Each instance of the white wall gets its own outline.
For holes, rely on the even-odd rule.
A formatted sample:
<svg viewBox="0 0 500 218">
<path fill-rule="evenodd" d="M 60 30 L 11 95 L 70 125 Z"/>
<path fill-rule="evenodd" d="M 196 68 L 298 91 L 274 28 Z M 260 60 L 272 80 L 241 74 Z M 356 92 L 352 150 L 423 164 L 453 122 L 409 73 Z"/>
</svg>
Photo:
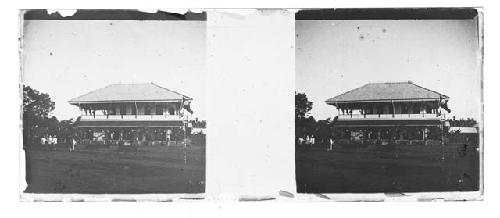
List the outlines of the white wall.
<svg viewBox="0 0 500 218">
<path fill-rule="evenodd" d="M 208 196 L 227 196 L 234 197 L 241 196 L 278 195 L 280 190 L 296 193 L 295 178 L 294 131 L 294 97 L 295 73 L 294 69 L 295 47 L 294 30 L 295 22 L 293 13 L 282 11 L 260 11 L 259 13 L 246 15 L 217 12 L 209 12 L 207 22 L 207 51 L 208 79 L 207 84 L 208 98 L 207 111 L 209 123 L 207 127 L 212 130 L 207 138 L 206 192 Z"/>
</svg>

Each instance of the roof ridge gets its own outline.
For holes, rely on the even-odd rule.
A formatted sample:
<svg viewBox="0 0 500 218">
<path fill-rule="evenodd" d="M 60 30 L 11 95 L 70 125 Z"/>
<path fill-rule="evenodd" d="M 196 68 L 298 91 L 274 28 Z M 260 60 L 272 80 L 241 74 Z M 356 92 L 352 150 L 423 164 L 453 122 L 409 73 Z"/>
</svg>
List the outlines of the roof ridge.
<svg viewBox="0 0 500 218">
<path fill-rule="evenodd" d="M 409 80 L 405 81 L 393 81 L 377 82 L 370 82 L 367 84 L 414 84 L 413 81 Z"/>
<path fill-rule="evenodd" d="M 142 85 L 151 84 L 147 82 L 143 82 L 145 83 L 113 83 L 108 85 L 108 86 L 115 85 Z"/>
</svg>

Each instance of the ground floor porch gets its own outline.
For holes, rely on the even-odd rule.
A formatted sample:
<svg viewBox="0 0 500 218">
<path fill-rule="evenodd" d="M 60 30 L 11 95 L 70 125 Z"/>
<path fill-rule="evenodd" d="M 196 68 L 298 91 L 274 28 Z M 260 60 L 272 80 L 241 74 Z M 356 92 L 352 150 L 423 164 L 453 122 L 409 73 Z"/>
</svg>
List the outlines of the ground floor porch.
<svg viewBox="0 0 500 218">
<path fill-rule="evenodd" d="M 418 144 L 442 144 L 446 133 L 445 127 L 440 119 L 428 120 L 383 120 L 358 121 L 354 121 L 340 120 L 333 124 L 333 130 L 332 134 L 335 144 Z"/>
<path fill-rule="evenodd" d="M 444 139 L 444 133 L 442 127 L 438 126 L 371 126 L 369 127 L 334 127 L 333 134 L 335 144 L 409 144 L 416 145 L 441 144 Z"/>
<path fill-rule="evenodd" d="M 189 135 L 189 128 L 181 126 L 175 127 L 78 127 L 77 136 L 78 144 L 83 145 L 138 145 L 136 146 L 145 145 L 168 145 L 174 142 L 184 142 Z"/>
</svg>

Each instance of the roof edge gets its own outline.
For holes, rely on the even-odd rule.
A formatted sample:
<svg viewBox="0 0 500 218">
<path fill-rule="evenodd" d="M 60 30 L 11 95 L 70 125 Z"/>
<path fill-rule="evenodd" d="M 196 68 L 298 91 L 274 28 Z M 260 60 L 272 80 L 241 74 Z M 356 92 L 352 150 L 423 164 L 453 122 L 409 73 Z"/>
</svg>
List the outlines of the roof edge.
<svg viewBox="0 0 500 218">
<path fill-rule="evenodd" d="M 98 101 L 68 101 L 68 103 L 73 104 L 89 104 L 94 103 L 98 104 L 103 103 L 124 103 L 131 102 L 129 103 L 138 102 L 180 102 L 185 99 L 165 99 L 157 100 L 154 99 L 150 100 L 116 100 Z"/>
<path fill-rule="evenodd" d="M 402 99 L 381 99 L 365 100 L 361 100 L 343 101 L 337 101 L 329 99 L 325 101 L 327 104 L 332 103 L 358 103 L 363 102 L 367 103 L 372 102 L 389 102 L 393 101 L 398 102 L 403 102 L 407 101 L 409 102 L 428 101 L 433 101 L 441 99 L 449 99 L 446 95 L 445 97 L 447 98 L 420 98 Z"/>
<path fill-rule="evenodd" d="M 191 97 L 184 95 L 176 91 L 163 87 L 152 82 L 149 84 L 151 84 L 160 88 L 177 94 L 183 96 L 184 100 L 194 100 Z"/>
</svg>

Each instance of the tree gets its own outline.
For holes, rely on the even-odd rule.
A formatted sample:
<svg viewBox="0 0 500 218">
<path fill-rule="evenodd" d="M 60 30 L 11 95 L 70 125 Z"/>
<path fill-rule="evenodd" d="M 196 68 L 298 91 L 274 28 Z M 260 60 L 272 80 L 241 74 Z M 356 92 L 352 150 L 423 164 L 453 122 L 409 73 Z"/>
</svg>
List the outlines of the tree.
<svg viewBox="0 0 500 218">
<path fill-rule="evenodd" d="M 308 116 L 308 113 L 312 108 L 313 103 L 309 101 L 305 93 L 295 93 L 295 124 L 296 122 L 295 134 L 296 142 L 298 142 L 298 138 L 304 137 L 306 135 L 315 133 L 315 129 L 316 121 L 313 116 Z"/>
<path fill-rule="evenodd" d="M 190 122 L 193 128 L 206 128 L 206 120 L 200 120 L 197 118 L 196 118 L 193 120 L 188 121 Z"/>
<path fill-rule="evenodd" d="M 23 86 L 23 102 L 22 106 L 23 110 L 23 145 L 25 149 L 28 145 L 34 143 L 37 137 L 32 134 L 37 131 L 34 130 L 39 127 L 48 117 L 51 112 L 55 109 L 55 103 L 51 100 L 49 95 L 45 93 L 42 93 L 28 86 Z"/>
<path fill-rule="evenodd" d="M 309 116 L 309 112 L 312 108 L 313 103 L 309 101 L 305 93 L 295 93 L 295 118 L 296 126 L 295 131 L 296 142 L 298 142 L 298 138 L 303 138 L 308 135 L 316 137 L 316 143 L 326 143 L 329 139 L 333 137 L 333 126 L 336 120 L 333 120 L 329 118 L 325 120 L 316 120 L 313 116 Z"/>
<path fill-rule="evenodd" d="M 297 93 L 296 91 L 295 96 L 295 113 L 296 119 L 298 119 L 305 118 L 308 113 L 312 108 L 313 103 L 309 101 L 305 93 Z"/>
<path fill-rule="evenodd" d="M 333 137 L 333 121 L 329 118 L 325 120 L 318 120 L 316 123 L 316 133 L 318 141 L 319 142 L 325 143 L 326 142 L 331 138 Z"/>
<path fill-rule="evenodd" d="M 55 108 L 55 104 L 50 98 L 48 94 L 40 92 L 28 86 L 23 86 L 23 101 L 22 105 L 23 113 L 23 147 L 25 150 L 25 154 L 26 172 L 29 172 L 31 171 L 31 162 L 30 153 L 27 149 L 31 148 L 30 147 L 40 135 L 38 134 L 44 134 L 49 129 L 40 127 L 38 126 L 47 119 L 49 115 Z M 25 178 L 28 185 L 31 183 L 31 173 L 26 173 L 26 178 Z"/>
<path fill-rule="evenodd" d="M 42 126 L 47 127 L 48 133 L 49 135 L 57 137 L 60 135 L 60 124 L 58 119 L 54 116 L 51 117 L 46 119 L 45 119 L 41 122 L 40 126 Z"/>
<path fill-rule="evenodd" d="M 59 131 L 57 135 L 62 139 L 67 140 L 72 138 L 76 136 L 76 133 L 77 131 L 75 122 L 71 119 L 69 120 L 63 120 L 59 122 Z"/>
</svg>

